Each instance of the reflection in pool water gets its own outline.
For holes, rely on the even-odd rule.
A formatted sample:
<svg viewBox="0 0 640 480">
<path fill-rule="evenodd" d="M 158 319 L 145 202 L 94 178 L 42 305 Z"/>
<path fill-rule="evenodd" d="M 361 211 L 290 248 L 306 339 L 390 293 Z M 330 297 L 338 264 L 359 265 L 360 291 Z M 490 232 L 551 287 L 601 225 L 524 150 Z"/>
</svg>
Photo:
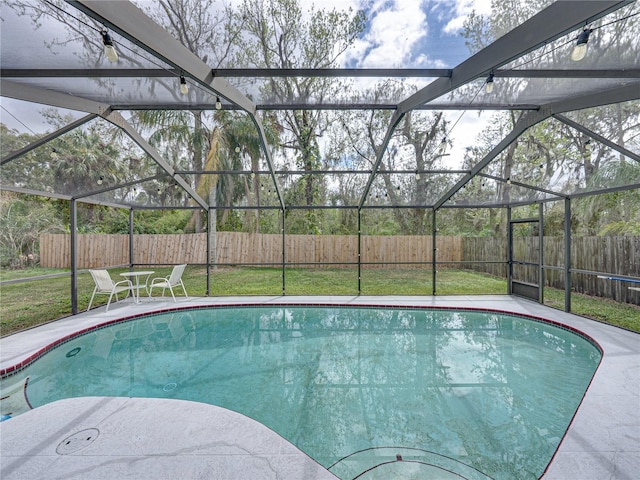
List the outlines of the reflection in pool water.
<svg viewBox="0 0 640 480">
<path fill-rule="evenodd" d="M 539 478 L 554 453 L 600 361 L 600 350 L 579 335 L 549 324 L 519 317 L 485 312 L 399 308 L 269 306 L 199 309 L 157 314 L 95 330 L 59 346 L 16 375 L 29 376 L 28 397 L 34 407 L 62 398 L 82 396 L 129 396 L 173 398 L 211 403 L 240 412 L 272 428 L 341 478 L 353 478 L 369 468 L 369 479 L 377 472 L 389 476 L 389 468 L 415 469 L 440 468 L 466 478 L 488 479 Z"/>
</svg>

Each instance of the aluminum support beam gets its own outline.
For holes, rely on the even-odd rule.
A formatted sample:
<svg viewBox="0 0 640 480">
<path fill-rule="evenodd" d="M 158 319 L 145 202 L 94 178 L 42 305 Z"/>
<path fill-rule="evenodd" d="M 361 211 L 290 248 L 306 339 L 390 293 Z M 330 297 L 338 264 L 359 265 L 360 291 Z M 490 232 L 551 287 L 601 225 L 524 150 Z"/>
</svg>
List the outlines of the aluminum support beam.
<svg viewBox="0 0 640 480">
<path fill-rule="evenodd" d="M 135 261 L 134 254 L 134 210 L 129 208 L 128 230 L 129 236 L 128 234 L 129 246 L 129 266 L 130 270 L 133 270 Z M 138 288 L 137 294 L 139 299 L 140 292 Z"/>
<path fill-rule="evenodd" d="M 509 134 L 477 164 L 472 168 L 470 174 L 464 177 L 446 193 L 433 205 L 437 210 L 503 151 L 525 131 L 532 126 L 554 115 L 568 111 L 578 110 L 637 99 L 638 95 L 637 85 L 626 85 L 617 89 L 611 90 L 605 94 L 589 94 L 551 103 L 542 107 L 539 111 L 526 113 L 520 120 Z"/>
<path fill-rule="evenodd" d="M 216 269 L 217 267 L 217 259 L 214 258 L 212 259 L 211 250 L 211 237 L 210 233 L 211 225 L 213 224 L 212 220 L 212 216 L 216 214 L 215 210 L 209 210 L 205 213 L 207 214 L 206 237 L 206 268 L 207 272 L 206 291 L 206 296 L 211 296 L 211 268 L 212 260 L 216 262 Z"/>
<path fill-rule="evenodd" d="M 281 191 L 280 186 L 276 178 L 274 165 L 268 145 L 266 141 L 266 135 L 262 123 L 258 117 L 252 114 L 251 118 L 258 132 L 259 137 L 268 167 L 280 205 L 283 215 L 285 210 L 284 197 Z"/>
<path fill-rule="evenodd" d="M 391 119 L 390 125 L 387 131 L 384 139 L 377 153 L 375 161 L 370 175 L 358 205 L 358 209 L 362 208 L 365 202 L 385 152 L 388 145 L 398 124 L 401 122 L 404 117 L 405 113 L 400 113 L 397 109 Z"/>
<path fill-rule="evenodd" d="M 163 28 L 146 15 L 143 11 L 129 1 L 115 0 L 67 0 L 67 2 L 142 48 L 192 79 L 206 88 L 234 103 L 250 113 L 255 114 L 255 106 L 248 98 L 222 78 L 215 78 L 213 72 L 210 67 Z"/>
<path fill-rule="evenodd" d="M 435 296 L 437 291 L 436 287 L 437 277 L 437 224 L 437 209 L 432 209 L 432 267 L 432 295 Z"/>
<path fill-rule="evenodd" d="M 81 199 L 84 201 L 85 198 L 101 194 L 107 192 L 114 191 L 119 189 L 124 188 L 167 177 L 167 174 L 161 174 L 147 177 L 132 181 L 110 186 L 88 192 L 78 195 L 73 196 L 73 199 Z M 122 209 L 122 204 L 118 206 Z"/>
<path fill-rule="evenodd" d="M 632 2 L 632 0 L 565 0 L 555 2 L 519 26 L 509 32 L 453 69 L 450 78 L 439 78 L 398 105 L 401 112 L 405 112 L 430 101 L 481 76 L 486 75 L 497 68 L 534 50 L 541 47 L 583 25 L 593 22 L 610 12 Z"/>
<path fill-rule="evenodd" d="M 634 160 L 640 163 L 640 155 L 634 153 L 616 143 L 611 141 L 563 115 L 555 114 L 553 117 L 571 127 L 607 146 L 621 154 Z M 640 93 L 638 95 L 640 98 Z"/>
<path fill-rule="evenodd" d="M 26 146 L 7 155 L 0 160 L 0 165 L 3 165 L 43 145 L 68 132 L 84 124 L 97 117 L 97 114 L 90 114 L 77 120 L 53 132 L 42 137 Z"/>
<path fill-rule="evenodd" d="M 565 199 L 564 206 L 565 206 L 564 225 L 564 244 L 565 248 L 564 253 L 564 274 L 565 312 L 571 312 L 571 263 L 572 265 L 571 258 L 572 254 L 571 249 L 572 244 L 571 237 L 571 228 L 572 224 L 571 219 L 571 199 Z"/>
<path fill-rule="evenodd" d="M 395 129 L 405 114 L 477 78 L 488 74 L 499 67 L 536 49 L 583 25 L 594 21 L 610 12 L 632 2 L 634 0 L 562 0 L 554 3 L 468 59 L 453 69 L 450 78 L 439 78 L 399 104 L 397 110 L 392 118 L 383 142 L 377 155 L 371 175 L 360 202 L 360 206 L 363 205 L 384 154 Z"/>
<path fill-rule="evenodd" d="M 511 180 L 512 185 L 518 186 L 538 192 L 548 194 L 553 196 L 563 198 L 568 196 L 562 193 L 538 187 L 517 181 Z M 478 173 L 477 176 L 490 179 L 501 182 L 507 182 L 507 180 L 503 178 L 496 176 L 488 174 L 482 173 Z"/>
<path fill-rule="evenodd" d="M 71 312 L 73 316 L 78 313 L 78 293 L 77 289 L 78 261 L 78 254 L 77 209 L 77 202 L 72 199 L 70 203 L 70 234 L 70 264 L 71 282 L 70 286 L 71 294 Z"/>
<path fill-rule="evenodd" d="M 1 88 L 3 96 L 69 109 L 84 111 L 89 113 L 93 116 L 100 116 L 122 129 L 165 171 L 204 209 L 208 211 L 208 206 L 182 177 L 176 175 L 172 166 L 165 161 L 162 157 L 119 113 L 111 110 L 108 105 L 74 96 L 37 87 L 28 86 L 2 80 Z"/>
<path fill-rule="evenodd" d="M 549 117 L 549 115 L 542 112 L 530 112 L 522 117 L 517 123 L 513 130 L 480 161 L 471 170 L 471 172 L 460 180 L 452 187 L 434 204 L 434 208 L 438 209 L 483 169 L 501 153 L 505 149 L 529 128 L 533 125 Z"/>
<path fill-rule="evenodd" d="M 506 210 L 507 212 L 507 243 L 508 247 L 507 254 L 507 294 L 512 296 L 513 292 L 512 286 L 513 278 L 513 233 L 512 214 L 512 210 L 509 205 Z"/>
<path fill-rule="evenodd" d="M 197 202 L 206 212 L 210 207 L 181 176 L 175 174 L 174 168 L 164 160 L 164 159 L 151 144 L 140 135 L 118 112 L 109 112 L 104 118 L 120 128 L 137 144 L 165 171 Z"/>
<path fill-rule="evenodd" d="M 212 70 L 215 78 L 340 78 L 426 78 L 451 77 L 452 69 L 415 69 L 393 68 L 338 68 L 334 69 L 284 68 L 227 68 Z M 100 68 L 1 68 L 0 75 L 4 78 L 82 78 L 90 77 L 129 78 L 170 78 L 179 76 L 181 70 L 156 68 L 132 68 L 122 69 Z M 493 72 L 496 78 L 640 78 L 640 68 L 595 68 L 573 69 L 519 69 L 497 69 Z"/>
<path fill-rule="evenodd" d="M 538 206 L 538 241 L 539 239 L 538 248 L 539 248 L 538 275 L 539 295 L 538 300 L 542 305 L 544 302 L 544 289 L 545 281 L 544 262 L 545 258 L 544 251 L 544 206 L 541 202 Z"/>
<path fill-rule="evenodd" d="M 97 115 L 102 115 L 110 110 L 110 106 L 106 104 L 56 91 L 43 88 L 1 79 L 0 86 L 2 96 L 15 99 L 68 109 L 80 111 Z"/>
<path fill-rule="evenodd" d="M 268 143 L 261 122 L 256 116 L 256 106 L 251 100 L 222 78 L 216 78 L 210 67 L 149 17 L 140 9 L 129 1 L 115 0 L 65 0 L 70 4 L 109 27 L 156 57 L 182 72 L 207 89 L 237 105 L 248 113 L 256 125 L 269 168 L 273 172 L 273 166 L 270 153 L 267 147 Z M 284 201 L 272 172 L 280 204 L 284 207 Z"/>
</svg>

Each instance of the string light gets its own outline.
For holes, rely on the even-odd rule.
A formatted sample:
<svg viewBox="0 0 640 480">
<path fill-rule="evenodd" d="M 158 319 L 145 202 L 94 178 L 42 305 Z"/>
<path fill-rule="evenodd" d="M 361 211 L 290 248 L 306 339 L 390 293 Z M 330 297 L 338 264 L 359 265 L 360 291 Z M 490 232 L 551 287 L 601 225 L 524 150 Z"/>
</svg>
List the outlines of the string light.
<svg viewBox="0 0 640 480">
<path fill-rule="evenodd" d="M 101 31 L 102 37 L 103 37 L 104 51 L 106 56 L 109 61 L 114 63 L 118 61 L 119 58 L 112 39 L 110 35 L 106 29 Z"/>
<path fill-rule="evenodd" d="M 180 93 L 184 95 L 187 95 L 188 93 L 188 86 L 186 82 L 186 80 L 183 74 L 181 72 L 180 79 Z"/>
<path fill-rule="evenodd" d="M 235 149 L 235 153 L 240 153 L 241 150 L 239 146 L 236 146 Z"/>
<path fill-rule="evenodd" d="M 571 56 L 572 61 L 580 61 L 586 56 L 589 36 L 593 30 L 585 28 L 580 34 L 577 38 L 577 42 L 572 51 Z"/>
<path fill-rule="evenodd" d="M 100 185 L 104 184 L 103 183 L 103 176 L 100 176 L 98 180 L 97 179 L 97 184 Z"/>
<path fill-rule="evenodd" d="M 485 86 L 485 92 L 486 94 L 490 94 L 493 92 L 494 88 L 494 73 L 490 73 L 486 81 Z"/>
<path fill-rule="evenodd" d="M 221 110 L 222 108 L 222 104 L 219 97 L 216 97 L 216 101 L 215 106 L 216 110 Z"/>
</svg>

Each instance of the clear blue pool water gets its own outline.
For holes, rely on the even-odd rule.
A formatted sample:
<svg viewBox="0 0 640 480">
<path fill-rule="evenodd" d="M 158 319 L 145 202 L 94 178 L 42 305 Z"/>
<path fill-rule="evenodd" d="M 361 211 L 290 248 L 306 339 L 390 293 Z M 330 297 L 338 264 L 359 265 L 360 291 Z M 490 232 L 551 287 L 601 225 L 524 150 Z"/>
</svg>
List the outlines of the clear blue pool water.
<svg viewBox="0 0 640 480">
<path fill-rule="evenodd" d="M 83 396 L 129 396 L 175 398 L 209 403 L 240 412 L 270 427 L 341 478 L 390 478 L 392 470 L 406 478 L 535 479 L 542 474 L 570 423 L 602 356 L 595 346 L 577 334 L 546 323 L 509 315 L 471 311 L 390 308 L 270 306 L 198 309 L 157 314 L 95 330 L 56 347 L 17 375 L 29 376 L 28 397 L 34 407 L 63 398 Z"/>
</svg>

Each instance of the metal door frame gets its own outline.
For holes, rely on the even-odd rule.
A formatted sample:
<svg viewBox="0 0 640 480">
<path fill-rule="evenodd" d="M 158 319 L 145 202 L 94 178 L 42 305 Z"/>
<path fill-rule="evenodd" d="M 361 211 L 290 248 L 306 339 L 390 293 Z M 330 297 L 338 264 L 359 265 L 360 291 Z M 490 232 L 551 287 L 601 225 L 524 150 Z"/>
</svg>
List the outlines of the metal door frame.
<svg viewBox="0 0 640 480">
<path fill-rule="evenodd" d="M 515 219 L 511 219 L 511 208 L 507 208 L 508 232 L 508 294 L 522 296 L 543 303 L 544 281 L 543 271 L 544 259 L 544 251 L 543 244 L 544 236 L 543 207 L 540 203 L 538 217 Z M 539 241 L 537 262 L 530 262 L 514 259 L 514 251 L 513 244 L 514 240 L 513 227 L 522 224 L 538 224 L 538 237 Z M 519 281 L 513 280 L 513 269 L 514 265 L 532 266 L 537 268 L 537 285 Z"/>
</svg>

